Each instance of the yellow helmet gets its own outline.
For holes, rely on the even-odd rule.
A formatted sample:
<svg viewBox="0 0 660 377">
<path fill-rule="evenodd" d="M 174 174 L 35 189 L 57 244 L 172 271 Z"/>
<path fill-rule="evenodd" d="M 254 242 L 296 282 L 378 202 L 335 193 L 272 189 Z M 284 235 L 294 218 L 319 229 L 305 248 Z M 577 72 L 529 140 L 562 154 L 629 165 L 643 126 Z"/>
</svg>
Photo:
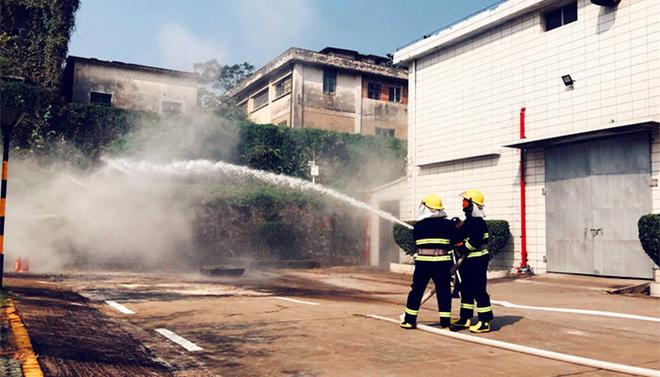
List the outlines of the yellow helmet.
<svg viewBox="0 0 660 377">
<path fill-rule="evenodd" d="M 474 203 L 479 204 L 477 205 L 483 206 L 485 201 L 485 198 L 482 192 L 478 190 L 474 189 L 469 189 L 464 192 L 460 195 L 465 199 L 471 200 Z"/>
<path fill-rule="evenodd" d="M 438 210 L 442 210 L 444 209 L 443 205 L 442 200 L 438 195 L 434 194 L 428 194 L 423 198 L 422 203 L 424 205 L 431 209 Z"/>
</svg>

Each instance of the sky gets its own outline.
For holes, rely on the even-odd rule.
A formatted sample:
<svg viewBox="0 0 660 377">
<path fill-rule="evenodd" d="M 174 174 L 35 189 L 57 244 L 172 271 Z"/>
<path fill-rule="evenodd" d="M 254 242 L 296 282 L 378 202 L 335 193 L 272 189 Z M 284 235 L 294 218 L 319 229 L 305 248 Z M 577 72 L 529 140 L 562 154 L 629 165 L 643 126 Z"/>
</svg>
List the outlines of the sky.
<svg viewBox="0 0 660 377">
<path fill-rule="evenodd" d="M 69 54 L 173 69 L 191 71 L 194 63 L 215 59 L 224 64 L 249 62 L 258 68 L 290 47 L 297 47 L 316 50 L 329 46 L 356 50 L 364 54 L 386 55 L 411 42 L 497 2 L 495 0 L 267 0 L 82 0 L 76 16 L 76 27 L 69 46 Z"/>
</svg>

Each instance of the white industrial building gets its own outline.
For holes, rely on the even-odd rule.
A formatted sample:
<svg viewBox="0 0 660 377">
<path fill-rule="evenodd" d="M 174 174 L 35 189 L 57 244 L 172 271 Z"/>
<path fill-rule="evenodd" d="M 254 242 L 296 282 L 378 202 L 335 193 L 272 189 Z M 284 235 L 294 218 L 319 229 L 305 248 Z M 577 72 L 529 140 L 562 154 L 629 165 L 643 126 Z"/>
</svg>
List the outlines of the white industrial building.
<svg viewBox="0 0 660 377">
<path fill-rule="evenodd" d="M 409 96 L 408 173 L 405 196 L 400 209 L 403 218 L 412 218 L 424 194 L 431 192 L 441 195 L 451 216 L 462 215 L 459 194 L 469 187 L 485 192 L 487 218 L 508 220 L 513 234 L 513 249 L 493 262 L 514 268 L 521 265 L 523 228 L 528 265 L 536 274 L 548 271 L 613 276 L 651 278 L 653 264 L 641 249 L 637 233 L 637 221 L 642 214 L 659 211 L 660 144 L 658 126 L 660 119 L 660 0 L 577 0 L 507 0 L 396 51 L 395 62 L 409 67 Z M 523 164 L 525 190 L 521 190 L 521 168 Z"/>
</svg>

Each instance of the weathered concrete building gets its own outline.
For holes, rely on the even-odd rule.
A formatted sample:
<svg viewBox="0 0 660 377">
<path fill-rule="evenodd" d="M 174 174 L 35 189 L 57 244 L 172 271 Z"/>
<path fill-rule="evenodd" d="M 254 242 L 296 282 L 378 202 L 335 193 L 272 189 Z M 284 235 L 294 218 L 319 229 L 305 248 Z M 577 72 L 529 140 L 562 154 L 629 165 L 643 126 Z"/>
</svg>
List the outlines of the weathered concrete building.
<svg viewBox="0 0 660 377">
<path fill-rule="evenodd" d="M 96 103 L 125 109 L 147 111 L 157 113 L 176 113 L 191 114 L 197 107 L 197 74 L 193 73 L 113 61 L 108 61 L 72 56 L 68 56 L 63 76 L 63 88 L 64 94 L 68 101 L 84 103 Z"/>
<path fill-rule="evenodd" d="M 383 135 L 405 138 L 407 134 L 407 74 L 405 69 L 392 67 L 387 58 L 370 55 L 362 55 L 355 51 L 333 48 L 326 48 L 318 52 L 296 48 L 291 48 L 258 70 L 251 76 L 232 89 L 228 94 L 237 100 L 250 119 L 258 123 L 270 123 L 299 128 L 316 128 L 368 135 Z"/>
<path fill-rule="evenodd" d="M 511 267 L 529 264 L 535 272 L 555 272 L 651 278 L 653 263 L 642 251 L 637 232 L 637 221 L 642 214 L 660 211 L 660 131 L 660 1 L 652 0 L 597 1 L 610 4 L 603 7 L 590 0 L 508 0 L 396 51 L 394 62 L 408 65 L 410 90 L 407 193 L 400 212 L 410 219 L 425 193 L 436 192 L 443 197 L 450 216 L 461 215 L 459 193 L 470 187 L 484 191 L 488 218 L 507 220 L 512 227 L 514 250 L 496 259 L 495 263 Z"/>
</svg>

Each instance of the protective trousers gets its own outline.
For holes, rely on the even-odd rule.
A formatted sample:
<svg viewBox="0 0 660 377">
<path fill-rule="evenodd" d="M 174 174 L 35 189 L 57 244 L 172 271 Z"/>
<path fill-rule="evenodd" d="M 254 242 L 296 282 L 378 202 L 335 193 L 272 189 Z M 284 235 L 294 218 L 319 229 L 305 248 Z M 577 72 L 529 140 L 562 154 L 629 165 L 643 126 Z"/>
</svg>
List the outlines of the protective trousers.
<svg viewBox="0 0 660 377">
<path fill-rule="evenodd" d="M 415 261 L 415 267 L 411 286 L 412 288 L 408 296 L 405 311 L 405 322 L 412 324 L 416 324 L 421 301 L 427 286 L 430 279 L 432 279 L 435 285 L 440 319 L 445 318 L 450 319 L 451 315 L 451 305 L 450 270 L 453 264 L 450 259 L 445 261 Z"/>
<path fill-rule="evenodd" d="M 484 322 L 488 322 L 494 319 L 489 296 L 486 289 L 487 281 L 487 269 L 490 256 L 489 254 L 473 257 L 468 256 L 464 261 L 459 270 L 462 278 L 461 289 L 461 296 L 460 319 L 471 319 L 475 308 L 474 304 L 476 300 L 476 310 L 480 321 Z"/>
</svg>

